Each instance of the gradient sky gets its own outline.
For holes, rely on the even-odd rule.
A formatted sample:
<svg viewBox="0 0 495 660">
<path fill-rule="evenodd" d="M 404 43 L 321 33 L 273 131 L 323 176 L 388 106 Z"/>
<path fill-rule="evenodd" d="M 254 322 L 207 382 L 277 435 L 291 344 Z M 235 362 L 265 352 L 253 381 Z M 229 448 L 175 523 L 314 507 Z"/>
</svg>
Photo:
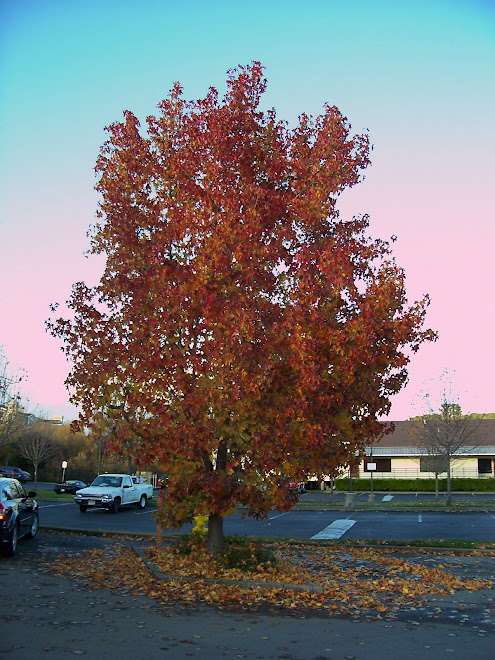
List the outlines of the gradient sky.
<svg viewBox="0 0 495 660">
<path fill-rule="evenodd" d="M 178 79 L 187 98 L 202 98 L 211 84 L 223 94 L 227 69 L 259 59 L 266 68 L 268 87 L 263 107 L 275 107 L 279 118 L 294 123 L 300 113 L 319 114 L 325 101 L 338 106 L 357 132 L 368 129 L 374 148 L 366 180 L 342 198 L 341 209 L 344 214 L 370 213 L 372 235 L 387 239 L 396 234 L 394 253 L 405 270 L 410 302 L 429 292 L 432 299 L 427 321 L 439 334 L 439 340 L 412 357 L 409 385 L 394 398 L 390 419 L 400 420 L 422 411 L 420 391 L 434 391 L 442 369 L 450 369 L 464 411 L 495 412 L 494 289 L 495 203 L 495 2 L 485 0 L 369 1 L 361 0 L 174 0 L 0 0 L 0 343 L 12 366 L 24 367 L 30 375 L 24 390 L 31 408 L 47 414 L 74 417 L 63 382 L 69 369 L 57 340 L 44 332 L 51 302 L 67 300 L 73 281 L 97 282 L 102 266 L 101 260 L 85 258 L 87 227 L 93 222 L 96 205 L 94 166 L 106 125 L 122 118 L 123 109 L 131 109 L 143 123 Z"/>
</svg>

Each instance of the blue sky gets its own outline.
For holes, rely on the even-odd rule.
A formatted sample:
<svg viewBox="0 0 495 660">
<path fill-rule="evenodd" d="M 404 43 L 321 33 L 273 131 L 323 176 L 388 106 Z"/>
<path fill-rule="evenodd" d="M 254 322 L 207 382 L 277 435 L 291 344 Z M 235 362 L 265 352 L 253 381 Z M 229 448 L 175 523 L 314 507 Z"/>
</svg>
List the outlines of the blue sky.
<svg viewBox="0 0 495 660">
<path fill-rule="evenodd" d="M 123 109 L 131 109 L 143 123 L 176 80 L 181 80 L 186 98 L 201 98 L 211 84 L 224 91 L 227 69 L 258 59 L 264 64 L 269 84 L 263 106 L 276 108 L 279 117 L 294 123 L 300 113 L 318 114 L 326 101 L 338 106 L 358 132 L 368 128 L 374 151 L 365 182 L 342 198 L 342 213 L 371 213 L 371 232 L 378 237 L 399 236 L 394 249 L 399 264 L 405 267 L 411 302 L 429 291 L 433 300 L 427 320 L 440 334 L 440 340 L 412 359 L 410 384 L 394 401 L 391 418 L 402 419 L 417 411 L 417 394 L 429 379 L 436 379 L 444 367 L 453 370 L 465 410 L 495 411 L 493 328 L 495 319 L 493 260 L 494 230 L 495 2 L 471 0 L 382 2 L 370 0 L 244 1 L 154 1 L 0 0 L 0 344 L 9 358 L 30 373 L 26 391 L 31 404 L 51 414 L 72 415 L 63 384 L 68 368 L 55 340 L 43 331 L 50 302 L 66 300 L 74 280 L 95 281 L 102 264 L 82 256 L 88 245 L 85 233 L 95 213 L 94 164 L 108 124 L 121 118 Z"/>
</svg>

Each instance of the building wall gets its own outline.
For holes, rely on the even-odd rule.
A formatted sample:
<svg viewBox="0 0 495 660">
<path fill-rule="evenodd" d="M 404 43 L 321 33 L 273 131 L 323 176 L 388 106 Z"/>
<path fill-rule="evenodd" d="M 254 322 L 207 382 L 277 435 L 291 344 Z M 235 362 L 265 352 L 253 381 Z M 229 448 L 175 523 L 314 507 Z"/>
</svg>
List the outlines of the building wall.
<svg viewBox="0 0 495 660">
<path fill-rule="evenodd" d="M 391 471 L 382 472 L 377 470 L 373 474 L 373 479 L 388 478 L 418 478 L 430 479 L 434 478 L 434 473 L 420 471 L 420 457 L 413 458 L 405 457 L 390 457 L 390 463 Z M 494 459 L 490 457 L 491 463 L 491 473 L 479 473 L 478 457 L 468 457 L 454 460 L 451 464 L 451 476 L 454 478 L 485 478 L 494 477 Z M 364 469 L 364 461 L 359 466 L 359 478 L 370 478 L 371 472 Z M 439 478 L 445 478 L 447 474 L 443 473 Z"/>
</svg>

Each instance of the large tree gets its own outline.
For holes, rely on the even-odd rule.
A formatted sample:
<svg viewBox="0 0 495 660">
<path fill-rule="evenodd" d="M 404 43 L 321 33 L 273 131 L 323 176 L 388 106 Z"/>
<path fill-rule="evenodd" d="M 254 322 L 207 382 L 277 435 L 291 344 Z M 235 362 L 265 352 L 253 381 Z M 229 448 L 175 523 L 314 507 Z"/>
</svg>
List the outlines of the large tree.
<svg viewBox="0 0 495 660">
<path fill-rule="evenodd" d="M 267 86 L 260 63 L 230 71 L 223 100 L 212 87 L 204 99 L 187 102 L 178 83 L 142 132 L 134 114 L 126 110 L 123 122 L 111 124 L 97 163 L 99 206 L 98 220 L 91 230 L 91 253 L 106 255 L 106 269 L 97 287 L 74 284 L 67 317 L 48 321 L 52 333 L 62 339 L 73 366 L 67 382 L 73 402 L 81 406 L 80 423 L 96 430 L 114 414 L 119 423 L 110 441 L 117 450 L 125 445 L 141 464 L 159 463 L 169 476 L 168 494 L 158 519 L 175 528 L 198 513 L 209 514 L 208 551 L 217 552 L 223 545 L 223 518 L 240 502 L 252 516 L 264 516 L 273 505 L 287 509 L 293 502 L 284 483 L 330 472 L 384 433 L 376 418 L 389 413 L 390 397 L 406 384 L 408 353 L 435 336 L 423 327 L 427 298 L 408 307 L 402 270 L 394 263 L 388 243 L 367 237 L 368 217 L 341 218 L 335 206 L 341 192 L 355 185 L 369 162 L 368 135 L 351 135 L 349 124 L 336 107 L 327 104 L 319 117 L 301 116 L 295 129 L 276 119 L 275 111 L 261 112 L 260 99 Z"/>
</svg>

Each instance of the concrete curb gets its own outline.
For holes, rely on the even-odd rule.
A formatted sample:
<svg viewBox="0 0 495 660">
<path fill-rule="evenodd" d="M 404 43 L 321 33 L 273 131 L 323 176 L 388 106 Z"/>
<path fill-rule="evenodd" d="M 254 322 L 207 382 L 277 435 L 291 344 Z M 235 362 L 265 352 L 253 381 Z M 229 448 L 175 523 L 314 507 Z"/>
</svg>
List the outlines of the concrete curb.
<svg viewBox="0 0 495 660">
<path fill-rule="evenodd" d="M 283 583 L 243 580 L 233 580 L 217 578 L 218 579 L 208 578 L 195 578 L 182 576 L 170 575 L 165 574 L 161 571 L 151 562 L 146 557 L 141 547 L 131 543 L 129 546 L 133 551 L 143 562 L 155 579 L 169 581 L 199 582 L 223 584 L 247 587 L 253 587 L 274 588 L 298 591 L 308 591 L 312 593 L 321 593 L 325 590 L 321 586 L 308 581 L 306 585 Z"/>
</svg>

